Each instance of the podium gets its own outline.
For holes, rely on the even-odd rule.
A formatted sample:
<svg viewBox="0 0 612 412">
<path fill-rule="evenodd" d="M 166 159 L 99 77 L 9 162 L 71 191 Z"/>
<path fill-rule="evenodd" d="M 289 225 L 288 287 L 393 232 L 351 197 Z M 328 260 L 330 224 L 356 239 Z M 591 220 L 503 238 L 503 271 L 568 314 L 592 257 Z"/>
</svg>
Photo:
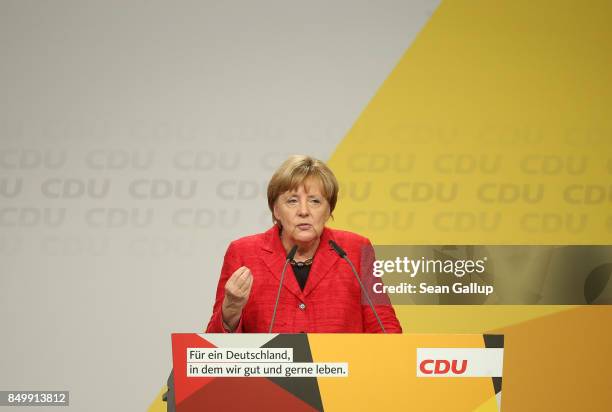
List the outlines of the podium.
<svg viewBox="0 0 612 412">
<path fill-rule="evenodd" d="M 168 391 L 165 396 L 168 411 L 184 412 L 224 410 L 229 411 L 369 411 L 375 410 L 396 411 L 501 411 L 501 394 L 504 342 L 503 335 L 451 334 L 429 335 L 419 334 L 172 334 L 173 371 L 168 381 Z"/>
</svg>

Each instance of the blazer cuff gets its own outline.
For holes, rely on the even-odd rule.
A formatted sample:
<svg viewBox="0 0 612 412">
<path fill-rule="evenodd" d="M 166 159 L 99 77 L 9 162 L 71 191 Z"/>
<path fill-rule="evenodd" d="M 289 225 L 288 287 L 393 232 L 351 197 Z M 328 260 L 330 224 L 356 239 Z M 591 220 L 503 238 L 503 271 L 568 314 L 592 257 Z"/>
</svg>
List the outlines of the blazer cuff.
<svg viewBox="0 0 612 412">
<path fill-rule="evenodd" d="M 223 320 L 222 313 L 220 310 L 215 316 L 215 320 L 207 329 L 207 333 L 243 333 L 243 328 L 242 315 L 240 318 L 237 326 L 233 331 L 227 326 Z"/>
</svg>

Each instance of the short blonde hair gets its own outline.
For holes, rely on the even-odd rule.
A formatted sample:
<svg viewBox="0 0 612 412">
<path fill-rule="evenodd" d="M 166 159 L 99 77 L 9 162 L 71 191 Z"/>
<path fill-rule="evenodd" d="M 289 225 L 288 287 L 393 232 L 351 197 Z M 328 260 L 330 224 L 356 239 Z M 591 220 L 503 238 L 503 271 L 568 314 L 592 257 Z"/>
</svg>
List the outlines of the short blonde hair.
<svg viewBox="0 0 612 412">
<path fill-rule="evenodd" d="M 330 207 L 330 215 L 335 208 L 337 201 L 339 187 L 335 176 L 329 167 L 323 162 L 310 156 L 302 155 L 293 155 L 286 159 L 282 164 L 275 172 L 270 180 L 267 190 L 268 203 L 272 216 L 273 222 L 276 223 L 274 215 L 274 205 L 279 196 L 288 191 L 295 190 L 309 178 L 317 178 L 321 184 L 322 193 L 328 202 Z"/>
</svg>

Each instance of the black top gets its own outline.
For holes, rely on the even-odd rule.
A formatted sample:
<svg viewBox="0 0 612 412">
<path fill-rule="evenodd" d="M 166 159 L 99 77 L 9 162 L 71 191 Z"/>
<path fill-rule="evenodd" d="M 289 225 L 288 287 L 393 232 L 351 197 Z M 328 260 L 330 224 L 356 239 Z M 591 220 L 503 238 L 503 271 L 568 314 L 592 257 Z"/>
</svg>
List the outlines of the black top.
<svg viewBox="0 0 612 412">
<path fill-rule="evenodd" d="M 292 265 L 292 268 L 297 281 L 302 291 L 303 291 L 308 277 L 311 266 L 312 265 L 306 265 L 300 266 L 296 265 Z"/>
</svg>

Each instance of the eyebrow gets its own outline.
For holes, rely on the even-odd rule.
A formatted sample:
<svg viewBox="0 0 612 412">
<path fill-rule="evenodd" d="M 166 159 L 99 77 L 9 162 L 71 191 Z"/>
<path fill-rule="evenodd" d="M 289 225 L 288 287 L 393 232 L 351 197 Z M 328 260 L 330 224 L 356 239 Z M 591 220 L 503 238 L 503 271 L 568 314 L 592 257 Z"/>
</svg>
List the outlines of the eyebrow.
<svg viewBox="0 0 612 412">
<path fill-rule="evenodd" d="M 320 195 L 307 195 L 307 198 L 321 198 L 324 196 Z M 296 193 L 290 193 L 292 194 L 288 194 L 287 196 L 288 200 L 289 198 L 298 196 L 298 194 Z"/>
</svg>

